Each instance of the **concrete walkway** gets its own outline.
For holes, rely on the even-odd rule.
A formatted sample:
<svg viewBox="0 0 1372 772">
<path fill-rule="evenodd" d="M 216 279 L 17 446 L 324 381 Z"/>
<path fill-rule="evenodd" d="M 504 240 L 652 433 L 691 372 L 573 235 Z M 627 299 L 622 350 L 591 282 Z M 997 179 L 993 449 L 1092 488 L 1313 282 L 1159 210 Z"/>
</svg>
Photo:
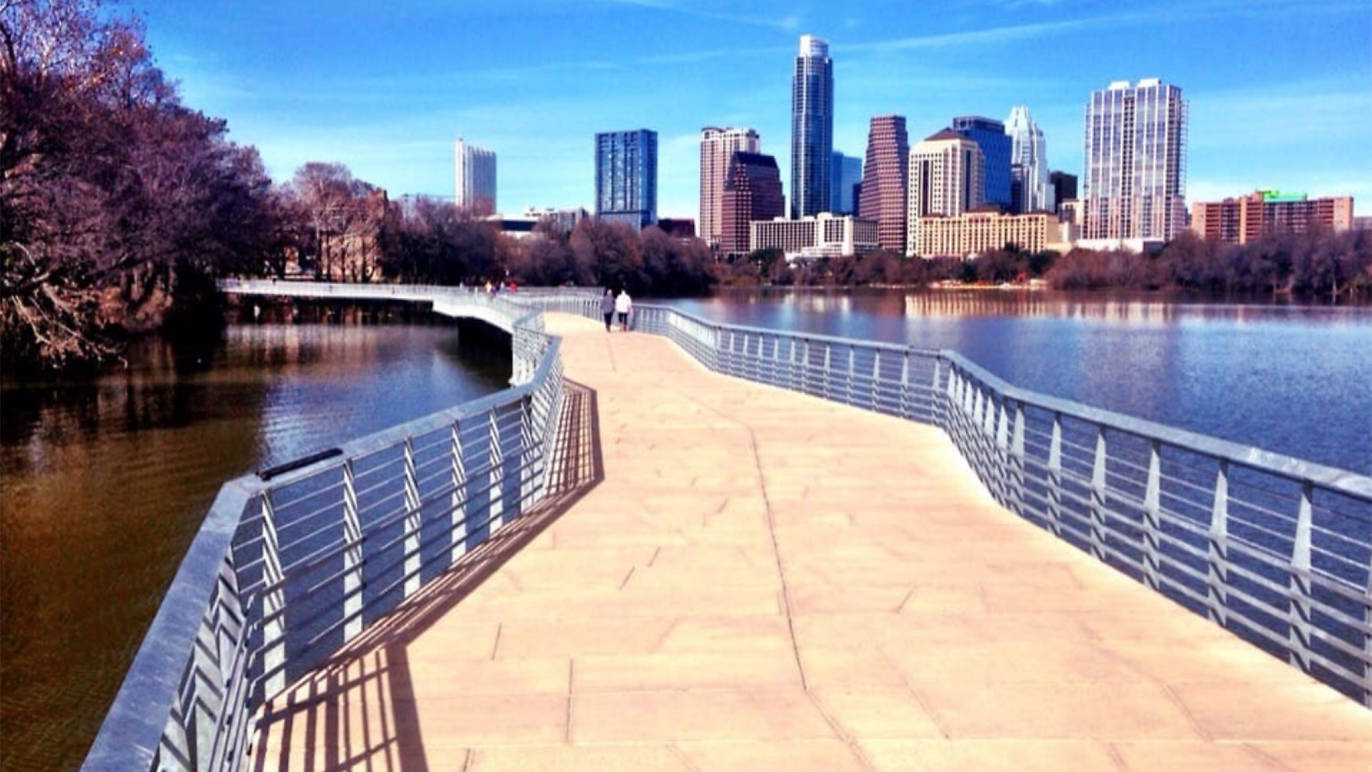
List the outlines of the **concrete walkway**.
<svg viewBox="0 0 1372 772">
<path fill-rule="evenodd" d="M 934 429 L 708 373 L 661 337 L 613 333 L 583 319 L 551 314 L 550 330 L 563 336 L 567 377 L 588 387 L 569 461 L 576 499 L 508 528 L 481 567 L 455 572 L 353 646 L 346 656 L 274 703 L 254 761 L 259 769 L 725 769 L 1372 769 L 1372 713 L 995 505 L 943 435 Z"/>
</svg>

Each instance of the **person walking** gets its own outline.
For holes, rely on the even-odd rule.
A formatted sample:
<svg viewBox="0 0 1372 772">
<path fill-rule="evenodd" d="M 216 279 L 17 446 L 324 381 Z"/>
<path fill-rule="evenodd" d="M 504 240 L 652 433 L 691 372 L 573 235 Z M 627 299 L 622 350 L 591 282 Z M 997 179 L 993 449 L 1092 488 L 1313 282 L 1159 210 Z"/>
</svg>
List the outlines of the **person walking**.
<svg viewBox="0 0 1372 772">
<path fill-rule="evenodd" d="M 618 317 L 621 331 L 627 331 L 628 327 L 628 319 L 632 306 L 632 301 L 626 289 L 621 289 L 619 295 L 615 298 L 614 307 Z"/>
<path fill-rule="evenodd" d="M 611 289 L 606 288 L 604 294 L 600 300 L 600 311 L 603 316 L 606 331 L 610 333 L 613 314 L 615 309 L 616 302 Z"/>
</svg>

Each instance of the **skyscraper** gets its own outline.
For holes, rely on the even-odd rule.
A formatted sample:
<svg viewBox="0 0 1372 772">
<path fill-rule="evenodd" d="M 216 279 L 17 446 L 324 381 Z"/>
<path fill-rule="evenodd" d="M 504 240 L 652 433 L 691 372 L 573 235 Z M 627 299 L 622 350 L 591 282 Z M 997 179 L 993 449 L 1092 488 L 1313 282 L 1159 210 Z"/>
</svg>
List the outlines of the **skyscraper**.
<svg viewBox="0 0 1372 772">
<path fill-rule="evenodd" d="M 719 208 L 722 230 L 719 246 L 720 253 L 726 255 L 741 255 L 749 252 L 750 222 L 757 220 L 771 220 L 784 215 L 784 201 L 779 169 L 774 157 L 751 152 L 738 151 L 732 154 Z"/>
<path fill-rule="evenodd" d="M 1049 184 L 1053 191 L 1053 198 L 1054 210 L 1058 209 L 1064 201 L 1077 198 L 1077 176 L 1063 171 L 1052 171 L 1049 175 Z"/>
<path fill-rule="evenodd" d="M 909 149 L 905 117 L 897 115 L 873 116 L 870 121 L 863 180 L 861 186 L 858 213 L 861 218 L 876 221 L 878 225 L 877 241 L 881 248 L 902 253 L 906 251 L 908 177 Z"/>
<path fill-rule="evenodd" d="M 985 181 L 984 200 L 987 204 L 993 204 L 1008 210 L 1012 205 L 1011 182 L 1011 162 L 1012 140 L 1006 133 L 1006 127 L 1001 121 L 981 116 L 957 116 L 952 121 L 952 130 L 976 142 L 983 152 Z"/>
<path fill-rule="evenodd" d="M 794 62 L 792 97 L 791 172 L 791 217 L 796 218 L 824 211 L 830 203 L 830 172 L 833 120 L 833 85 L 832 62 L 828 55 L 828 42 L 812 35 L 801 35 L 799 41 L 799 50 Z"/>
<path fill-rule="evenodd" d="M 1046 147 L 1042 131 L 1033 120 L 1026 105 L 1017 105 L 1012 108 L 1005 125 L 1005 132 L 1011 141 L 1012 208 L 1017 212 L 1050 211 L 1054 209 L 1049 184 L 1049 171 L 1046 159 Z"/>
<path fill-rule="evenodd" d="M 700 153 L 700 199 L 699 236 L 712 246 L 719 245 L 722 231 L 722 221 L 719 207 L 733 153 L 740 151 L 751 153 L 760 152 L 760 141 L 758 133 L 751 129 L 711 127 L 704 127 L 701 132 Z"/>
<path fill-rule="evenodd" d="M 830 197 L 828 211 L 837 214 L 856 214 L 856 201 L 854 195 L 854 188 L 861 181 L 863 160 L 857 157 L 848 156 L 839 151 L 835 151 L 831 154 L 830 175 Z"/>
<path fill-rule="evenodd" d="M 598 133 L 596 139 L 596 216 L 605 219 L 627 223 L 637 230 L 656 222 L 657 144 L 657 132 L 645 129 Z"/>
<path fill-rule="evenodd" d="M 945 129 L 916 144 L 909 154 L 909 187 L 907 253 L 915 255 L 921 218 L 932 216 L 956 216 L 983 206 L 984 174 L 984 156 L 977 143 L 949 129 Z"/>
<path fill-rule="evenodd" d="M 496 156 L 494 152 L 466 143 L 461 137 L 455 141 L 455 203 L 459 208 L 471 210 L 479 214 L 493 214 L 496 209 Z"/>
<path fill-rule="evenodd" d="M 1163 83 L 1159 78 L 1145 78 L 1132 85 L 1126 80 L 1111 82 L 1107 88 L 1093 91 L 1087 106 L 1085 123 L 1083 199 L 1084 209 L 1083 239 L 1136 239 L 1169 240 L 1186 227 L 1185 184 L 1185 154 L 1187 106 L 1179 87 Z"/>
</svg>

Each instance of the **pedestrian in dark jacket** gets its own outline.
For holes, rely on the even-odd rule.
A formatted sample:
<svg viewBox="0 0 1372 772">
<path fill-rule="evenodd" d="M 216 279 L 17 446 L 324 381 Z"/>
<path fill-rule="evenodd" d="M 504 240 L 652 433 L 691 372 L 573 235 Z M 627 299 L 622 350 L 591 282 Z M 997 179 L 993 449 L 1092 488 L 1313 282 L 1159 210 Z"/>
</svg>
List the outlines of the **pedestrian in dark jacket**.
<svg viewBox="0 0 1372 772">
<path fill-rule="evenodd" d="M 607 288 L 604 294 L 600 300 L 600 311 L 604 319 L 605 327 L 608 333 L 611 329 L 611 325 L 615 307 L 615 299 L 611 290 Z"/>
</svg>

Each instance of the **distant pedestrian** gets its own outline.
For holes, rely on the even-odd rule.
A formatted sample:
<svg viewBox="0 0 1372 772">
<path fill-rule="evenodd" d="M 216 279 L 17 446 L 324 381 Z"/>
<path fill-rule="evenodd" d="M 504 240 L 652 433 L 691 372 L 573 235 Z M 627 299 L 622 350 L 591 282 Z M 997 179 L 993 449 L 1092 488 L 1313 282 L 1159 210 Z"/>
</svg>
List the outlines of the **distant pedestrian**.
<svg viewBox="0 0 1372 772">
<path fill-rule="evenodd" d="M 626 289 L 622 289 L 615 300 L 614 307 L 618 317 L 621 331 L 627 331 L 628 325 L 628 319 L 632 306 L 632 301 Z"/>
<path fill-rule="evenodd" d="M 615 309 L 616 303 L 611 289 L 606 288 L 604 294 L 600 300 L 600 311 L 603 316 L 606 331 L 610 333 L 613 314 Z"/>
</svg>

